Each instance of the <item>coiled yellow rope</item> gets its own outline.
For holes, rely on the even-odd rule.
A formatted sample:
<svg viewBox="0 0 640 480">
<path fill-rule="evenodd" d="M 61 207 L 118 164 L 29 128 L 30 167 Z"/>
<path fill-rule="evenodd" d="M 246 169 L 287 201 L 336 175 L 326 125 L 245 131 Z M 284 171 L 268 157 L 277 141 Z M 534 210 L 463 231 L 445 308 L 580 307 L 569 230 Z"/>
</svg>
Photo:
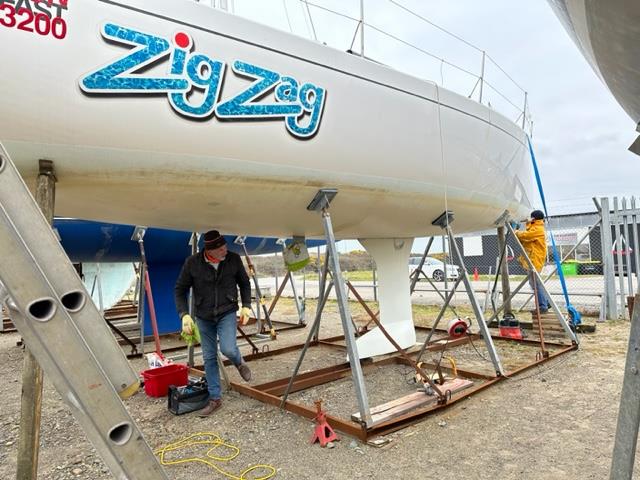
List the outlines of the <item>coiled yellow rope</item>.
<svg viewBox="0 0 640 480">
<path fill-rule="evenodd" d="M 240 453 L 240 449 L 233 445 L 226 443 L 219 435 L 209 432 L 198 432 L 176 442 L 157 449 L 154 453 L 159 456 L 161 465 L 174 465 L 192 462 L 204 463 L 226 477 L 233 480 L 266 480 L 271 478 L 276 475 L 276 470 L 273 466 L 264 464 L 255 465 L 248 468 L 243 471 L 237 476 L 222 469 L 214 462 L 229 462 L 236 458 Z M 204 457 L 198 457 L 180 458 L 181 457 L 170 458 L 174 455 L 167 455 L 178 450 L 185 450 L 200 445 L 210 445 L 211 447 L 206 453 Z M 263 476 L 248 476 L 248 474 L 257 472 Z M 213 454 L 217 450 L 221 450 L 222 454 Z M 265 472 L 258 472 L 261 470 Z"/>
</svg>

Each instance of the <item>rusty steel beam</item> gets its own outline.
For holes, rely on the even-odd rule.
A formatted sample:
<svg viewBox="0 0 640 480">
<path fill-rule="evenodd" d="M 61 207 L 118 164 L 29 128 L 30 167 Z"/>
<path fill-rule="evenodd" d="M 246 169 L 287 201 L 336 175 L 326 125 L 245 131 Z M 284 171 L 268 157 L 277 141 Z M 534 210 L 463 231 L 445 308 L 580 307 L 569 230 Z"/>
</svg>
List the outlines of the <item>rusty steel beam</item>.
<svg viewBox="0 0 640 480">
<path fill-rule="evenodd" d="M 289 389 L 289 393 L 305 390 L 309 388 L 314 387 L 347 377 L 351 375 L 351 369 L 348 368 L 343 370 L 316 375 L 310 378 L 304 379 L 296 378 L 292 384 L 291 388 Z M 263 390 L 264 392 L 281 397 L 287 389 L 288 384 L 282 386 L 278 386 Z"/>
<path fill-rule="evenodd" d="M 482 391 L 499 382 L 514 376 L 529 369 L 547 362 L 578 348 L 577 345 L 550 344 L 560 349 L 548 357 L 537 360 L 507 373 L 503 376 L 493 376 L 457 368 L 460 377 L 473 379 L 483 382 L 451 396 L 446 402 L 416 409 L 408 413 L 367 429 L 359 423 L 328 415 L 327 420 L 330 426 L 336 430 L 364 441 L 371 437 L 391 433 L 416 422 L 428 415 L 445 408 Z M 291 377 L 286 377 L 254 386 L 231 382 L 231 388 L 238 392 L 268 404 L 281 406 L 281 396 Z M 292 391 L 300 391 L 351 375 L 350 365 L 346 362 L 341 364 L 303 373 L 296 378 Z M 411 365 L 411 361 L 396 354 L 379 360 L 363 363 L 364 372 L 374 367 L 396 364 Z M 315 418 L 317 409 L 286 400 L 283 406 L 286 410 L 309 419 Z M 301 348 L 300 344 L 259 355 L 270 356 Z M 536 340 L 517 340 L 497 336 L 496 340 L 509 340 L 533 346 L 540 346 Z M 343 337 L 333 337 L 322 341 L 328 343 L 339 340 Z M 452 374 L 453 369 L 440 365 L 442 370 Z M 434 363 L 425 363 L 425 368 L 436 368 Z M 457 345 L 465 344 L 469 337 L 461 339 Z M 448 346 L 454 346 L 451 342 Z"/>
<path fill-rule="evenodd" d="M 364 441 L 368 438 L 366 430 L 359 424 L 350 420 L 346 421 L 340 418 L 330 415 L 326 415 L 327 422 L 332 428 L 346 434 Z M 267 404 L 276 406 L 280 406 L 281 402 L 281 398 L 277 396 L 269 394 L 246 385 L 233 382 L 231 382 L 231 388 L 238 392 Z M 317 414 L 315 407 L 311 408 L 288 400 L 284 404 L 284 409 L 309 419 L 315 418 Z"/>
</svg>

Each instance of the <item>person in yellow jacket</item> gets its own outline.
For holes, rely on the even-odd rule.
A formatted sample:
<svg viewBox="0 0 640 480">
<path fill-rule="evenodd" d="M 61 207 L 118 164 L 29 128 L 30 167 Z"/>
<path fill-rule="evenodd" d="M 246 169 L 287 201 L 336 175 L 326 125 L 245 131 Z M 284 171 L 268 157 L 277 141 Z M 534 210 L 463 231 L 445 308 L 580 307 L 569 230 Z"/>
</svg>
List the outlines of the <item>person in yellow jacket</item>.
<svg viewBox="0 0 640 480">
<path fill-rule="evenodd" d="M 541 272 L 546 260 L 547 252 L 546 234 L 544 223 L 544 213 L 538 209 L 531 212 L 531 220 L 526 223 L 525 231 L 517 230 L 516 235 L 522 244 L 533 265 L 538 272 Z M 546 313 L 549 308 L 549 302 L 544 294 L 539 280 L 534 289 L 535 276 L 530 271 L 529 276 L 529 283 L 532 289 L 537 292 L 538 305 L 541 313 Z M 529 266 L 524 257 L 520 256 L 519 260 L 524 269 L 529 271 Z"/>
</svg>

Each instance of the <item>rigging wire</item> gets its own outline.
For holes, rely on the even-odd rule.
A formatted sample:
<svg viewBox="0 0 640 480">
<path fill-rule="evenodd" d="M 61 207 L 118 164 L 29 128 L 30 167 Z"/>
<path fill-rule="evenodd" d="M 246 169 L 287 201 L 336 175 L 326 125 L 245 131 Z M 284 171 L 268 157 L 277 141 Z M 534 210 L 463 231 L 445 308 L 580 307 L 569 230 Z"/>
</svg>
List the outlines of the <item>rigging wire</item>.
<svg viewBox="0 0 640 480">
<path fill-rule="evenodd" d="M 318 40 L 315 28 L 309 7 L 307 0 L 301 0 L 305 5 L 312 31 L 314 40 L 318 42 Z"/>
<path fill-rule="evenodd" d="M 286 17 L 287 22 L 289 27 L 290 32 L 293 33 L 293 30 L 289 14 L 287 5 L 286 0 L 282 0 L 283 5 Z"/>
<path fill-rule="evenodd" d="M 474 45 L 457 35 L 436 24 L 435 23 L 420 15 L 396 1 L 394 0 L 387 0 L 392 4 L 423 21 L 447 34 L 476 50 L 482 52 L 480 48 Z"/>
</svg>

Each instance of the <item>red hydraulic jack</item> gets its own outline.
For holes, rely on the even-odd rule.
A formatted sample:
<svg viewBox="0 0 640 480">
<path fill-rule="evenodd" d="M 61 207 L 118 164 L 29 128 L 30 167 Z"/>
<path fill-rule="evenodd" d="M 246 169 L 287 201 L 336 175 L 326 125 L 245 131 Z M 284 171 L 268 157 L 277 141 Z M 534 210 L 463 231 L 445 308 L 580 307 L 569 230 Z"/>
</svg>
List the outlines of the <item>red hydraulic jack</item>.
<svg viewBox="0 0 640 480">
<path fill-rule="evenodd" d="M 321 447 L 326 447 L 329 442 L 338 441 L 339 438 L 331 426 L 327 423 L 326 414 L 322 409 L 322 400 L 318 400 L 314 402 L 318 411 L 314 420 L 316 424 L 312 438 L 310 443 L 313 444 L 319 440 Z"/>
</svg>

